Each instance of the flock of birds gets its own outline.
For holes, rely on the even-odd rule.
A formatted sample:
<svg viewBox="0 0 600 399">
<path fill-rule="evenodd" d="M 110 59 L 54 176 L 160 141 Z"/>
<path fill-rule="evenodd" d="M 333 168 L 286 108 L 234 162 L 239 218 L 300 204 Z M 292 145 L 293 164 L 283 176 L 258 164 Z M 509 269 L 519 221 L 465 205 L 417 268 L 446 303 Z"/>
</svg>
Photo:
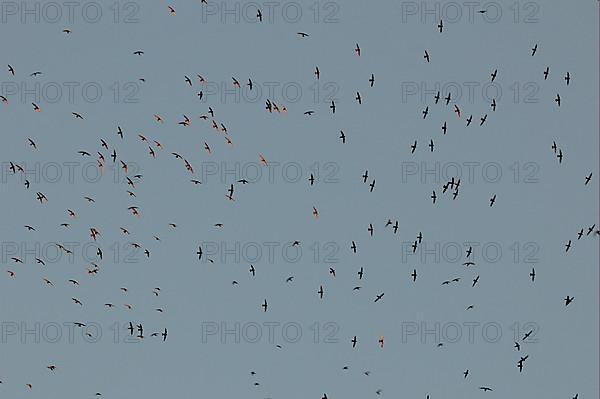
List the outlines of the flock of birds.
<svg viewBox="0 0 600 399">
<path fill-rule="evenodd" d="M 101 174 L 109 166 L 121 168 L 123 175 L 121 190 L 132 203 L 123 210 L 137 218 L 143 218 L 143 199 L 136 194 L 136 189 L 144 183 L 144 174 L 139 170 L 131 172 L 130 164 L 141 164 L 137 160 L 121 156 L 120 144 L 125 140 L 137 140 L 151 159 L 158 159 L 164 149 L 161 138 L 125 130 L 116 122 L 114 132 L 98 138 L 97 147 L 78 150 L 73 157 L 93 160 Z M 76 288 L 93 282 L 94 277 L 103 271 L 106 250 L 101 243 L 105 228 L 98 225 L 84 227 L 91 242 L 95 244 L 96 260 L 86 265 L 87 282 L 72 278 L 57 280 L 46 275 L 52 273 L 43 257 L 35 257 L 34 262 L 39 266 L 40 284 L 52 289 L 68 285 Z M 73 227 L 81 227 L 79 220 L 84 217 L 89 220 L 98 204 L 92 194 L 86 194 L 78 199 L 72 199 L 64 210 L 65 221 L 54 231 L 39 228 L 36 220 L 24 220 L 22 227 L 36 239 L 41 235 L 60 237 L 61 233 Z M 438 91 L 430 104 L 418 111 L 424 120 L 436 114 L 436 107 L 451 107 L 458 123 L 473 128 L 494 122 L 494 116 L 500 104 L 494 98 L 489 105 L 489 113 L 473 116 L 462 105 L 454 102 L 450 92 L 444 93 Z M 30 196 L 42 206 L 54 200 L 42 182 L 36 183 L 27 179 L 25 168 L 15 159 L 8 161 L 9 181 L 4 185 L 7 190 L 25 189 L 23 200 Z M 151 259 L 152 244 L 159 242 L 165 230 L 177 231 L 179 221 L 171 221 L 160 231 L 154 232 L 151 242 L 141 242 L 129 238 L 136 233 L 130 229 L 128 220 L 124 219 L 117 230 L 127 245 L 141 251 L 146 259 Z M 223 118 L 217 117 L 217 106 L 209 103 L 198 119 L 215 131 L 227 146 L 234 146 L 234 139 Z M 81 299 L 77 294 L 65 296 L 75 305 L 95 312 L 99 306 L 109 310 L 120 307 L 130 311 L 134 310 L 133 304 L 127 301 L 128 287 L 106 288 L 121 292 L 123 299 L 98 303 L 90 303 Z M 188 174 L 189 184 L 196 186 L 206 183 L 197 176 L 193 158 L 174 148 L 168 151 L 173 160 L 179 163 L 182 173 Z M 450 193 L 453 201 L 458 198 L 462 181 L 453 177 L 431 193 L 430 202 L 436 206 L 442 194 Z M 587 237 L 600 237 L 600 231 L 593 221 L 589 226 L 582 227 L 575 237 L 565 239 L 565 252 L 571 251 L 575 242 Z M 530 356 L 524 353 L 531 330 L 513 345 L 518 356 L 514 366 L 522 373 Z M 569 90 L 573 77 L 568 70 L 560 74 L 562 83 L 553 99 L 556 107 L 569 100 L 569 96 L 559 94 Z M 184 115 L 179 120 L 169 121 L 159 114 L 151 112 L 147 115 L 160 125 L 167 124 L 186 128 L 194 124 L 192 115 Z M 197 97 L 202 100 L 204 94 L 202 88 L 208 81 L 200 73 L 193 77 L 181 76 L 182 83 L 190 88 L 198 88 Z M 28 263 L 28 259 L 12 256 L 5 272 L 8 279 L 19 279 L 19 268 Z M 130 320 L 126 327 L 130 335 L 140 340 L 146 339 L 144 324 Z M 266 99 L 263 112 L 280 114 L 290 112 L 285 104 Z M 224 201 L 236 201 L 237 186 L 250 183 L 243 178 L 228 185 L 224 193 Z M 367 184 L 369 193 L 376 191 L 376 181 L 366 169 L 361 176 L 356 176 L 357 184 Z M 148 338 L 167 342 L 168 326 L 155 325 Z M 549 155 L 553 155 L 560 165 L 567 158 L 558 142 L 554 141 L 549 146 Z M 37 153 L 45 150 L 34 135 L 24 139 L 24 148 Z M 24 67 L 15 59 L 6 68 L 9 77 L 23 76 Z M 256 82 L 231 76 L 231 88 L 241 89 L 244 83 L 252 91 Z M 28 390 L 36 389 L 36 381 L 5 381 L 0 378 L 0 390 L 8 384 L 20 384 Z M 348 103 L 343 100 L 330 100 L 327 111 L 333 115 L 339 107 L 345 107 Z M 356 284 L 351 290 L 359 291 L 366 271 L 363 266 L 356 270 Z M 398 233 L 400 221 L 389 219 L 381 227 Z M 160 300 L 162 292 L 160 287 L 148 287 L 147 297 Z M 444 119 L 440 126 L 442 136 L 450 133 L 454 121 Z M 417 232 L 412 248 L 413 253 L 418 252 L 424 237 L 424 232 Z M 552 74 L 549 65 L 540 68 L 540 80 L 547 81 Z M 327 293 L 321 283 L 313 292 L 320 300 L 327 300 Z M 201 147 L 209 156 L 218 145 L 202 140 Z M 54 242 L 55 247 L 66 255 L 73 255 L 73 250 L 63 243 Z M 256 304 L 258 310 L 268 313 L 271 299 L 265 297 L 262 302 Z M 435 55 L 425 48 L 423 55 L 423 63 L 436 63 Z M 42 114 L 46 111 L 43 103 L 31 102 L 31 111 Z M 199 261 L 207 258 L 201 244 L 192 249 Z M 376 85 L 375 72 L 363 78 L 368 89 Z M 502 201 L 502 193 L 494 193 L 489 199 L 489 208 Z M 467 249 L 465 267 L 475 266 L 471 247 Z M 405 153 L 410 156 L 415 153 L 421 143 L 416 138 Z M 528 52 L 524 52 L 523 56 L 535 57 L 539 50 L 538 44 L 534 43 Z M 564 293 L 564 306 L 571 306 L 576 298 L 570 293 Z M 592 183 L 593 172 L 582 175 L 582 187 Z M 484 393 L 494 391 L 493 385 L 477 384 L 477 388 Z M 84 122 L 87 116 L 74 109 L 70 116 Z M 0 99 L 7 107 L 20 106 L 1 94 Z M 349 349 L 355 348 L 360 342 L 355 334 L 348 341 Z M 431 153 L 437 149 L 434 138 L 429 138 L 426 147 Z M 372 338 L 373 343 L 384 349 L 385 336 Z M 263 154 L 256 154 L 257 161 L 265 167 L 270 163 Z M 407 279 L 416 284 L 419 274 L 414 267 Z M 319 211 L 316 205 L 306 212 L 315 219 L 319 219 Z M 357 90 L 353 100 L 359 105 L 363 104 L 365 97 Z M 461 277 L 441 281 L 442 286 L 460 283 Z M 338 144 L 348 145 L 348 136 L 341 130 Z M 356 42 L 352 49 L 356 57 L 362 57 L 361 46 Z M 309 40 L 311 34 L 297 31 L 297 40 Z M 372 299 L 373 303 L 384 301 L 385 292 L 379 292 Z M 373 237 L 377 223 L 368 223 L 367 234 Z M 321 77 L 321 69 L 316 65 L 312 74 L 317 82 Z M 308 109 L 300 112 L 308 118 L 321 110 Z M 27 73 L 32 80 L 44 76 L 42 71 Z M 494 82 L 500 72 L 495 68 L 489 75 L 490 82 Z M 348 250 L 357 254 L 357 242 L 352 240 Z M 137 57 L 144 57 L 144 50 L 136 49 L 130 53 Z M 249 265 L 248 273 L 254 277 L 257 271 L 256 265 Z M 529 274 L 530 282 L 535 283 L 536 271 L 533 267 Z M 73 321 L 73 325 L 81 329 L 86 326 L 85 321 Z M 60 365 L 50 364 L 46 368 L 51 372 L 60 369 Z M 442 34 L 445 30 L 445 24 L 441 20 L 436 29 Z M 306 185 L 313 186 L 316 180 L 312 172 Z M 153 309 L 158 313 L 163 313 L 165 308 L 158 303 Z M 469 285 L 474 288 L 481 278 L 478 274 Z M 175 8 L 168 5 L 168 12 L 172 17 L 177 15 Z M 328 267 L 331 278 L 336 278 L 336 268 Z M 285 278 L 286 283 L 293 283 L 294 275 Z M 292 246 L 301 246 L 300 240 L 292 240 Z M 76 35 L 69 29 L 63 29 L 63 34 Z M 262 14 L 259 9 L 255 17 L 262 22 Z M 463 371 L 463 378 L 468 379 L 469 369 Z M 224 228 L 223 223 L 215 223 L 214 228 Z M 376 389 L 375 394 L 382 395 L 383 389 Z M 231 284 L 236 287 L 240 282 L 234 279 Z M 146 78 L 140 77 L 139 82 L 146 84 Z M 256 376 L 256 371 L 250 371 L 250 376 Z M 323 393 L 322 399 L 328 399 L 327 393 Z M 101 396 L 103 392 L 96 392 L 95 396 Z"/>
</svg>

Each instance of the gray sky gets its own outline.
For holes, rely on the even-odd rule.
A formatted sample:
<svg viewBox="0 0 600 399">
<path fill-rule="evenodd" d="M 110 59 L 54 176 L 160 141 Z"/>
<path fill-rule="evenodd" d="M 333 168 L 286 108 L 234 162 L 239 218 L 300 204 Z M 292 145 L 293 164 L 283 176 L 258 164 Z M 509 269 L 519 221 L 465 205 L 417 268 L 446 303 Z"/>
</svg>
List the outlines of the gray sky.
<svg viewBox="0 0 600 399">
<path fill-rule="evenodd" d="M 385 397 L 497 396 L 579 398 L 598 397 L 598 235 L 586 231 L 598 221 L 598 3 L 590 0 L 574 5 L 559 1 L 467 4 L 460 2 L 346 2 L 135 2 L 66 4 L 3 2 L 0 34 L 4 41 L 0 79 L 8 104 L 0 104 L 3 136 L 0 200 L 3 274 L 0 279 L 2 334 L 0 390 L 5 397 L 102 397 L 191 398 L 199 394 L 259 398 L 375 397 L 378 388 Z M 453 177 L 462 179 L 456 201 L 442 186 Z M 128 323 L 143 324 L 145 338 L 128 337 Z M 266 99 L 286 107 L 287 113 L 266 112 Z M 125 161 L 136 188 L 127 185 L 118 162 Z M 179 153 L 195 168 L 192 175 L 171 153 Z M 73 256 L 57 255 L 55 242 L 73 249 Z M 232 147 L 211 124 L 225 124 Z M 105 157 L 104 173 L 97 175 L 98 151 Z M 27 169 L 26 175 L 9 171 L 10 161 Z M 564 156 L 561 164 L 551 147 L 554 140 Z M 452 102 L 434 104 L 437 90 Z M 414 255 L 411 246 L 420 231 L 423 239 Z M 140 206 L 140 218 L 130 215 L 129 206 Z M 49 201 L 39 205 L 35 192 L 43 192 Z M 397 235 L 386 223 L 389 218 L 399 224 Z M 168 329 L 167 341 L 150 335 Z M 88 331 L 72 326 L 74 320 L 89 325 Z M 233 183 L 235 202 L 224 197 Z M 100 232 L 96 242 L 89 237 L 92 226 Z M 520 374 L 517 361 L 529 354 Z M 332 98 L 338 107 L 333 115 L 328 107 Z M 255 20 L 257 3 L 264 21 Z M 196 253 L 200 244 L 205 252 L 199 261 Z M 191 126 L 177 125 L 187 115 Z M 109 158 L 116 148 L 117 164 Z M 576 297 L 566 308 L 566 296 Z M 259 306 L 267 298 L 268 312 Z M 98 246 L 105 256 L 96 260 Z M 243 86 L 235 89 L 232 76 Z M 360 177 L 368 169 L 367 184 Z"/>
</svg>

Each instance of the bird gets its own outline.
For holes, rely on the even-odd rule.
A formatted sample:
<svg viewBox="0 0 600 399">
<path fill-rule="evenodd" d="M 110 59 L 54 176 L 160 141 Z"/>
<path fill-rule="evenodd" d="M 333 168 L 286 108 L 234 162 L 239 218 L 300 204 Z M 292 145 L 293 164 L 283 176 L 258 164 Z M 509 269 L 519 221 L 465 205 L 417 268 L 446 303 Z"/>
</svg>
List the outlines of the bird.
<svg viewBox="0 0 600 399">
<path fill-rule="evenodd" d="M 469 258 L 471 256 L 473 248 L 474 247 L 470 246 L 469 247 L 466 252 L 466 258 Z"/>
<path fill-rule="evenodd" d="M 565 306 L 568 306 L 574 299 L 574 297 L 570 297 L 568 294 L 564 299 L 565 303 Z"/>
<path fill-rule="evenodd" d="M 424 57 L 427 63 L 431 62 L 430 61 L 429 54 L 427 50 L 425 50 Z"/>
<path fill-rule="evenodd" d="M 586 235 L 588 235 L 594 230 L 595 226 L 595 224 L 593 225 L 590 227 L 589 227 Z M 598 233 L 598 231 L 595 232 Z"/>
<path fill-rule="evenodd" d="M 523 368 L 523 365 L 525 361 L 528 357 L 528 355 L 525 356 L 520 358 L 520 359 L 517 364 L 518 369 L 519 367 L 519 372 L 522 372 Z"/>
</svg>

